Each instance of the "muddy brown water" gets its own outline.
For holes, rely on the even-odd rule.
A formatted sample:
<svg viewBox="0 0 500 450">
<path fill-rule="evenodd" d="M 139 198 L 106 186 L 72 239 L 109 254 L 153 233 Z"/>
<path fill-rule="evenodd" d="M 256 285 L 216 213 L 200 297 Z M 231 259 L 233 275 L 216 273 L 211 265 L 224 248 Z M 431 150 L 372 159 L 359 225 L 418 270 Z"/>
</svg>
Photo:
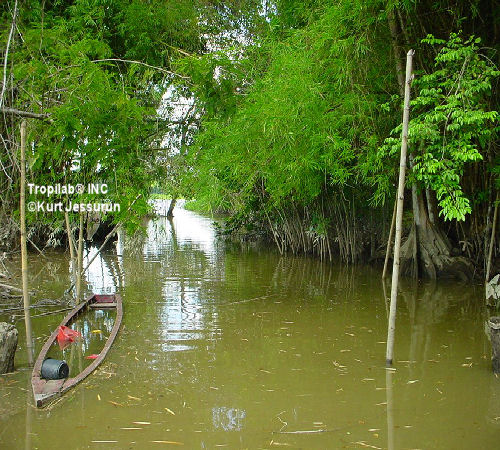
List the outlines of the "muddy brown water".
<svg viewBox="0 0 500 450">
<path fill-rule="evenodd" d="M 483 287 L 448 281 L 429 283 L 403 281 L 399 296 L 394 371 L 384 369 L 387 310 L 379 270 L 365 266 L 347 267 L 300 256 L 282 256 L 267 246 L 222 244 L 216 238 L 211 219 L 180 209 L 171 224 L 164 217 L 148 222 L 148 235 L 120 243 L 96 259 L 84 282 L 86 293 L 120 292 L 124 303 L 124 318 L 120 333 L 103 365 L 94 374 L 47 409 L 36 410 L 31 396 L 22 319 L 17 321 L 20 341 L 14 374 L 0 376 L 0 449 L 66 449 L 185 448 L 202 449 L 277 448 L 328 449 L 344 448 L 495 449 L 500 441 L 500 381 L 491 374 L 490 347 L 483 325 L 489 313 L 483 305 Z M 70 282 L 69 257 L 63 253 L 51 252 L 46 260 L 30 254 L 30 285 L 37 290 L 32 301 L 59 298 Z M 63 350 L 73 372 L 86 363 L 83 356 L 98 349 L 101 335 L 106 333 L 110 318 L 98 318 L 79 324 L 84 332 L 84 347 Z M 32 318 L 37 351 L 64 315 L 60 313 Z M 15 283 L 20 281 L 16 260 L 10 261 Z M 42 307 L 32 311 L 35 316 L 50 309 Z M 11 314 L 2 314 L 0 320 L 11 320 Z"/>
</svg>

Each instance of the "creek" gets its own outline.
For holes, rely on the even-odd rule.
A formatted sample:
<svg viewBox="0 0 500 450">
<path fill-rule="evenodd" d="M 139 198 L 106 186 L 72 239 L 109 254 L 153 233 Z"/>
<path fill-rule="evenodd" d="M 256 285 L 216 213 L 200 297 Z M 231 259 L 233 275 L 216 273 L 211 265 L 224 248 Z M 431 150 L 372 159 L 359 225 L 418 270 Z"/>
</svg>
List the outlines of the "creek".
<svg viewBox="0 0 500 450">
<path fill-rule="evenodd" d="M 402 280 L 398 303 L 394 371 L 384 368 L 388 307 L 379 269 L 367 266 L 344 266 L 303 256 L 282 256 L 269 245 L 224 243 L 217 239 L 212 219 L 178 208 L 172 223 L 162 217 L 147 222 L 147 234 L 117 243 L 95 259 L 83 283 L 85 294 L 120 292 L 125 307 L 122 327 L 102 367 L 48 408 L 36 409 L 33 405 L 22 318 L 18 318 L 19 340 L 15 373 L 0 376 L 0 449 L 146 448 L 277 448 L 415 448 L 424 449 L 497 448 L 500 431 L 500 381 L 491 373 L 490 344 L 483 329 L 487 314 L 482 286 L 451 281 L 430 282 Z M 30 286 L 36 292 L 31 301 L 60 297 L 71 282 L 68 253 L 46 252 L 47 260 L 30 253 Z M 34 308 L 32 321 L 37 354 L 49 334 L 57 327 L 64 313 L 39 316 L 51 308 Z M 20 285 L 19 260 L 9 261 L 16 285 Z M 95 247 L 89 247 L 86 259 L 92 257 Z M 11 316 L 3 313 L 0 321 L 9 321 Z M 105 334 L 107 325 L 96 324 Z"/>
</svg>

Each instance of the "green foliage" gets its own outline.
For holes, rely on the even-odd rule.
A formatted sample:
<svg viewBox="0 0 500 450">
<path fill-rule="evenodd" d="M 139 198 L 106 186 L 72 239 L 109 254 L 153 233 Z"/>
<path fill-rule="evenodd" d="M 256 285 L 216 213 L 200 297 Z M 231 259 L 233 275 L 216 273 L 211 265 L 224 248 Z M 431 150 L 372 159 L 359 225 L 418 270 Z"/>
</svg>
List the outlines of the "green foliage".
<svg viewBox="0 0 500 450">
<path fill-rule="evenodd" d="M 458 34 L 452 34 L 448 41 L 437 39 L 430 35 L 421 42 L 439 48 L 432 72 L 416 77 L 413 86 L 417 94 L 411 105 L 411 118 L 409 126 L 409 152 L 414 154 L 413 176 L 427 188 L 435 191 L 440 207 L 440 213 L 447 220 L 463 220 L 471 211 L 470 201 L 464 193 L 461 183 L 467 165 L 482 160 L 489 144 L 494 139 L 498 129 L 497 123 L 498 113 L 490 108 L 490 101 L 493 81 L 500 73 L 487 57 L 480 52 L 480 39 L 472 37 L 465 40 Z M 398 138 L 392 137 L 387 139 L 381 150 L 382 157 L 396 154 L 399 150 L 400 142 Z M 401 125 L 393 130 L 392 135 L 398 135 L 401 131 Z"/>
<path fill-rule="evenodd" d="M 327 199 L 343 199 L 350 192 L 353 212 L 393 197 L 400 143 L 400 105 L 388 13 L 393 7 L 399 39 L 409 45 L 418 44 L 417 72 L 410 127 L 410 148 L 415 164 L 409 181 L 436 192 L 443 217 L 462 221 L 475 205 L 485 203 L 491 194 L 491 185 L 482 185 L 473 198 L 463 182 L 473 165 L 498 182 L 499 164 L 495 141 L 497 136 L 494 82 L 499 75 L 477 38 L 464 39 L 459 35 L 441 39 L 461 23 L 470 30 L 484 12 L 480 2 L 418 1 L 278 0 L 272 2 L 257 0 L 61 0 L 55 1 L 25 0 L 20 11 L 17 34 L 9 59 L 9 107 L 51 115 L 51 123 L 29 120 L 29 141 L 34 143 L 28 156 L 30 181 L 38 184 L 107 182 L 112 188 L 108 199 L 122 203 L 122 212 L 111 219 L 120 220 L 139 193 L 144 195 L 132 206 L 137 215 L 146 211 L 149 188 L 154 184 L 172 196 L 195 197 L 205 210 L 230 210 L 232 228 L 256 226 L 253 222 L 282 223 L 287 210 L 304 219 L 306 233 L 321 242 L 336 225 L 322 207 Z M 166 90 L 186 99 L 193 108 L 176 126 L 150 120 L 165 101 Z M 3 124 L 2 135 L 18 136 L 18 119 Z M 422 29 L 439 32 L 439 39 L 429 36 L 420 43 Z M 15 193 L 16 176 L 0 180 Z M 4 25 L 10 23 L 10 8 L 1 6 Z M 5 46 L 9 26 L 0 27 L 0 39 Z M 11 155 L 0 153 L 0 161 L 10 166 Z M 172 108 L 163 115 L 172 118 Z M 50 219 L 37 215 L 37 221 Z"/>
<path fill-rule="evenodd" d="M 71 184 L 96 182 L 107 183 L 109 188 L 106 200 L 121 203 L 121 212 L 107 218 L 116 221 L 125 220 L 135 227 L 140 221 L 140 217 L 148 208 L 146 200 L 156 172 L 154 142 L 163 131 L 147 117 L 154 117 L 162 95 L 162 86 L 172 82 L 172 76 L 165 72 L 170 69 L 172 59 L 179 56 L 178 46 L 185 52 L 201 52 L 204 47 L 197 3 L 189 0 L 167 1 L 125 0 L 84 0 L 53 2 L 30 0 L 19 9 L 18 28 L 22 38 L 14 45 L 10 55 L 13 83 L 17 87 L 11 106 L 27 111 L 50 114 L 50 123 L 30 120 L 28 142 L 34 143 L 28 157 L 28 181 L 40 185 Z M 63 220 L 62 214 L 31 213 L 29 220 L 54 224 Z M 5 132 L 18 136 L 18 122 Z M 72 201 L 91 201 L 92 197 L 74 197 Z M 10 23 L 8 7 L 3 14 Z M 126 210 L 137 197 L 131 212 Z M 67 200 L 52 197 L 51 201 Z M 37 196 L 28 200 L 42 200 Z"/>
<path fill-rule="evenodd" d="M 253 209 L 286 207 L 291 202 L 306 205 L 316 200 L 328 189 L 340 189 L 348 183 L 363 182 L 364 178 L 357 165 L 377 149 L 379 126 L 372 120 L 380 96 L 373 91 L 379 91 L 393 75 L 388 74 L 378 55 L 387 48 L 370 42 L 371 33 L 385 32 L 375 25 L 386 16 L 380 12 L 381 2 L 375 1 L 355 5 L 347 2 L 316 6 L 310 12 L 311 20 L 299 21 L 304 28 L 289 31 L 283 40 L 281 32 L 275 35 L 275 21 L 283 20 L 283 28 L 291 20 L 290 16 L 273 18 L 269 35 L 245 50 L 244 57 L 217 62 L 223 69 L 219 78 L 210 77 L 214 69 L 210 59 L 191 61 L 190 69 L 196 64 L 200 67 L 194 88 L 207 112 L 202 131 L 190 153 L 191 163 L 195 168 L 188 182 L 196 186 L 198 196 L 209 200 L 213 208 L 250 213 Z M 356 62 L 363 59 L 363 66 Z"/>
</svg>

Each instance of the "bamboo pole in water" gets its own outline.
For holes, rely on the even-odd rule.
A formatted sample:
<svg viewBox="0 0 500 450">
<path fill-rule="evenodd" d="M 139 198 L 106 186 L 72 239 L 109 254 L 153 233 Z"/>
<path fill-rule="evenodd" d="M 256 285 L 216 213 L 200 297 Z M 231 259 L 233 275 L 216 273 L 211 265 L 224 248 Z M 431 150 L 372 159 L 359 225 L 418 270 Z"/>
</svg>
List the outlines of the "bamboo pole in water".
<svg viewBox="0 0 500 450">
<path fill-rule="evenodd" d="M 66 210 L 64 214 L 65 218 L 65 221 L 68 240 L 68 243 L 70 251 L 70 255 L 71 261 L 75 261 L 75 255 L 74 242 L 69 219 L 69 215 L 67 211 Z"/>
<path fill-rule="evenodd" d="M 83 254 L 83 224 L 84 220 L 83 216 L 83 212 L 80 212 L 79 231 L 79 235 L 77 255 L 77 267 L 76 290 L 76 303 L 79 303 L 81 298 L 81 280 L 82 276 Z"/>
<path fill-rule="evenodd" d="M 383 271 L 382 274 L 382 279 L 385 279 L 387 272 L 388 261 L 391 249 L 391 245 L 394 233 L 395 224 L 396 218 L 397 203 L 397 199 L 396 197 L 394 204 L 393 212 L 390 231 L 388 239 L 386 252 Z"/>
<path fill-rule="evenodd" d="M 21 147 L 20 164 L 21 168 L 20 193 L 20 228 L 22 271 L 23 300 L 26 334 L 26 340 L 28 356 L 28 361 L 29 365 L 33 365 L 33 347 L 32 332 L 30 312 L 30 304 L 28 286 L 28 267 L 27 254 L 26 231 L 25 189 L 26 181 L 26 160 L 25 156 L 26 146 L 26 122 L 24 119 L 21 124 Z"/>
<path fill-rule="evenodd" d="M 394 253 L 391 292 L 391 299 L 389 317 L 386 356 L 386 363 L 388 366 L 392 365 L 395 327 L 397 295 L 400 260 L 400 250 L 402 230 L 402 222 L 404 195 L 408 137 L 410 102 L 410 87 L 412 79 L 412 61 L 414 50 L 409 50 L 407 54 L 404 103 L 402 136 L 401 139 L 401 146 L 400 167 L 397 198 L 396 226 L 395 233 Z"/>
<path fill-rule="evenodd" d="M 486 274 L 485 280 L 487 284 L 489 282 L 491 267 L 492 255 L 494 246 L 496 229 L 498 217 L 498 209 L 499 197 L 499 193 L 497 192 L 495 204 L 494 215 L 491 234 L 490 243 L 488 254 Z"/>
</svg>

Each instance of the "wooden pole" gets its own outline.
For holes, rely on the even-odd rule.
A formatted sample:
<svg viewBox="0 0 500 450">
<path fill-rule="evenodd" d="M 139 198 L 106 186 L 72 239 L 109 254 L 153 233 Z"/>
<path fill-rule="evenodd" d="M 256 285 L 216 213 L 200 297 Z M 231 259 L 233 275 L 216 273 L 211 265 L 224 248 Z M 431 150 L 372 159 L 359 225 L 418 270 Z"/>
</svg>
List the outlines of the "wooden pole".
<svg viewBox="0 0 500 450">
<path fill-rule="evenodd" d="M 70 255 L 71 261 L 75 261 L 75 255 L 74 242 L 69 219 L 69 215 L 67 211 L 66 210 L 64 214 L 65 218 L 66 228 L 68 240 L 68 243 L 70 251 Z"/>
<path fill-rule="evenodd" d="M 494 246 L 496 229 L 498 217 L 499 194 L 497 190 L 494 213 L 490 242 L 488 254 L 486 274 L 485 280 L 487 284 L 489 282 L 491 267 L 492 255 Z"/>
<path fill-rule="evenodd" d="M 402 222 L 404 195 L 408 137 L 410 102 L 410 87 L 412 79 L 412 59 L 414 54 L 414 50 L 409 50 L 407 54 L 406 68 L 405 89 L 403 119 L 403 124 L 401 141 L 400 169 L 398 187 L 395 238 L 391 292 L 391 299 L 389 315 L 388 331 L 386 355 L 386 363 L 388 366 L 392 365 L 393 359 L 393 354 L 395 327 L 397 296 L 400 260 L 400 252 L 402 229 Z"/>
<path fill-rule="evenodd" d="M 26 334 L 26 339 L 29 365 L 33 365 L 33 346 L 32 331 L 30 313 L 30 305 L 28 285 L 28 267 L 27 254 L 26 231 L 25 187 L 26 183 L 26 159 L 25 155 L 26 149 L 26 122 L 24 119 L 21 124 L 21 147 L 20 164 L 21 168 L 20 193 L 20 227 L 22 271 L 23 300 Z"/>
<path fill-rule="evenodd" d="M 84 221 L 83 212 L 80 212 L 79 231 L 79 235 L 77 255 L 77 267 L 76 290 L 76 303 L 79 303 L 81 298 L 81 280 L 82 276 L 83 256 L 83 223 Z"/>
<path fill-rule="evenodd" d="M 397 199 L 396 197 L 394 204 L 393 212 L 390 231 L 388 239 L 386 252 L 383 271 L 382 274 L 382 279 L 385 279 L 387 272 L 388 261 L 391 249 L 391 245 L 393 238 L 396 219 L 397 205 Z"/>
</svg>

